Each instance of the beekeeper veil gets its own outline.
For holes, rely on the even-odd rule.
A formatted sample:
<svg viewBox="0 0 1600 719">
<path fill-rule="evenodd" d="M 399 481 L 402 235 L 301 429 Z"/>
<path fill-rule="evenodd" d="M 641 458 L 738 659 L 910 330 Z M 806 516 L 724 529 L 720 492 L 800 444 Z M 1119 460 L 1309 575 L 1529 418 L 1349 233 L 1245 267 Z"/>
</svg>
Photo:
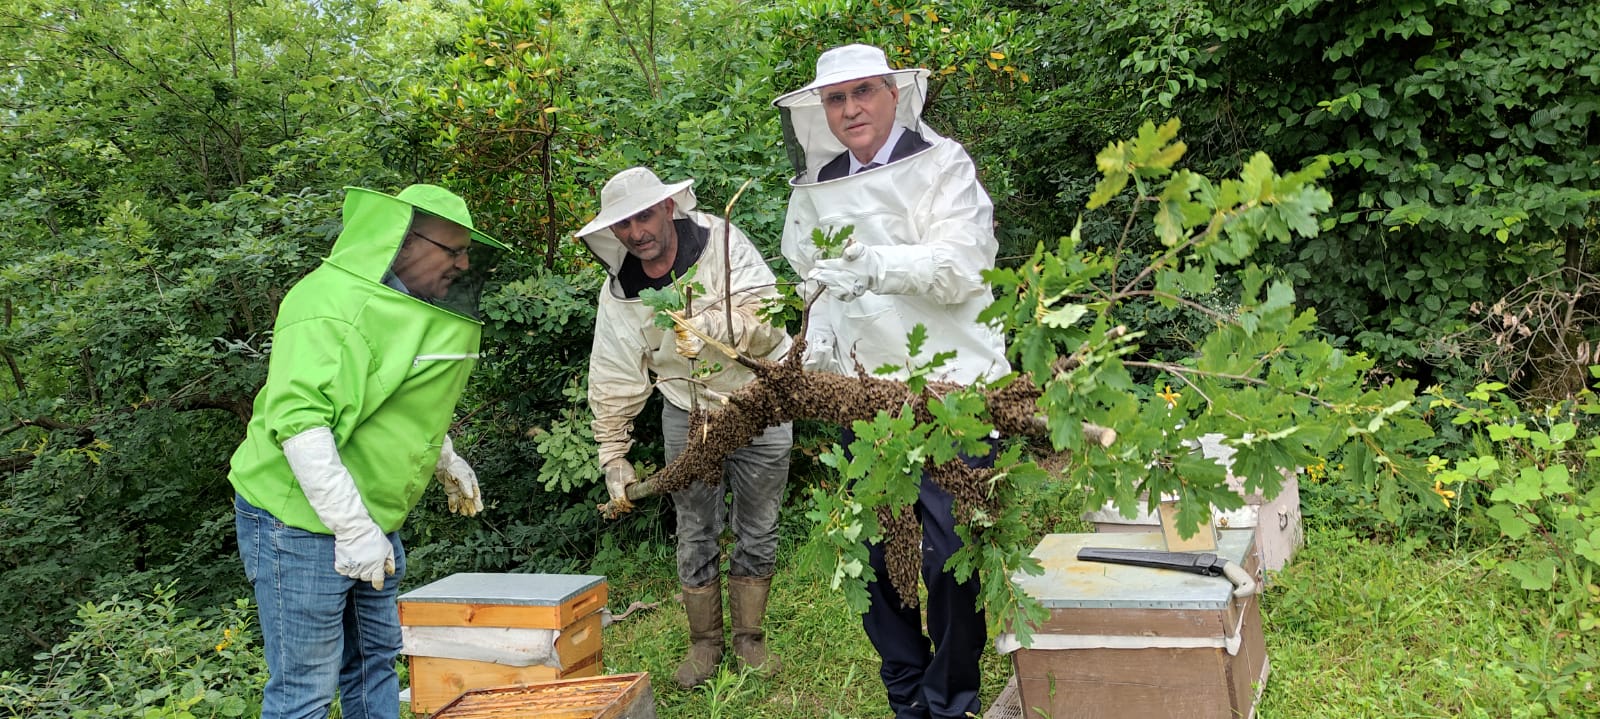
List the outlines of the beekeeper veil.
<svg viewBox="0 0 1600 719">
<path fill-rule="evenodd" d="M 929 70 L 918 68 L 899 70 L 890 69 L 882 49 L 862 44 L 853 44 L 827 50 L 817 59 L 815 79 L 806 86 L 778 97 L 773 104 L 780 109 L 785 148 L 795 171 L 791 184 L 796 185 L 816 182 L 818 170 L 847 149 L 829 128 L 822 93 L 824 88 L 837 84 L 871 77 L 888 76 L 900 91 L 896 112 L 896 124 L 918 132 L 931 143 L 939 136 L 921 122 L 921 115 L 927 96 Z"/>
<path fill-rule="evenodd" d="M 326 261 L 351 273 L 409 294 L 422 302 L 480 322 L 479 300 L 486 285 L 497 280 L 501 257 L 509 253 L 509 247 L 477 229 L 463 199 L 445 188 L 426 184 L 410 185 L 395 196 L 360 187 L 346 187 L 342 231 Z M 406 288 L 395 270 L 406 242 L 427 243 L 437 248 L 422 250 L 434 256 L 419 273 L 423 281 Z M 463 227 L 471 241 L 465 248 L 452 247 L 421 231 L 416 223 L 427 221 L 424 216 Z M 434 281 L 444 273 L 452 278 L 446 285 Z"/>
</svg>

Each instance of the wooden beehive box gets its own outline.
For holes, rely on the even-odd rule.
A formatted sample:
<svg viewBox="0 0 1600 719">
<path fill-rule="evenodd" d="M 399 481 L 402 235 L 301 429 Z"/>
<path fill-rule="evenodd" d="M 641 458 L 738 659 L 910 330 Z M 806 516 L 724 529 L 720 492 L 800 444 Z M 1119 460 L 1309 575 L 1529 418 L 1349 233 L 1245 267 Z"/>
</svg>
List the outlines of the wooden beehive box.
<svg viewBox="0 0 1600 719">
<path fill-rule="evenodd" d="M 541 719 L 656 719 L 653 691 L 647 674 L 639 673 L 540 683 L 526 686 L 483 689 L 469 691 L 443 707 L 435 714 L 434 719 L 520 719 L 537 717 Z"/>
<path fill-rule="evenodd" d="M 399 596 L 399 617 L 407 638 L 411 710 L 417 714 L 429 714 L 469 690 L 599 675 L 602 669 L 601 612 L 608 598 L 604 576 L 580 575 L 457 573 Z M 519 641 L 548 645 L 523 653 L 520 647 L 507 647 L 497 653 L 496 646 Z M 434 641 L 417 641 L 412 637 L 426 630 Z M 526 660 L 524 656 L 539 656 L 537 661 Z M 450 637 L 447 642 L 436 639 L 442 635 Z"/>
<path fill-rule="evenodd" d="M 1078 549 L 1091 546 L 1163 550 L 1160 533 L 1127 533 L 1123 534 L 1059 534 L 1047 536 L 1032 553 L 1045 567 L 1044 575 L 1019 578 L 1023 589 L 1050 610 L 1050 618 L 1036 630 L 1032 647 L 1012 652 L 1023 714 L 1058 719 L 1230 719 L 1251 717 L 1268 672 L 1257 597 L 1233 598 L 1230 580 L 1175 571 L 1076 560 Z M 1260 581 L 1260 565 L 1251 530 L 1220 531 L 1217 554 L 1239 564 Z"/>
</svg>

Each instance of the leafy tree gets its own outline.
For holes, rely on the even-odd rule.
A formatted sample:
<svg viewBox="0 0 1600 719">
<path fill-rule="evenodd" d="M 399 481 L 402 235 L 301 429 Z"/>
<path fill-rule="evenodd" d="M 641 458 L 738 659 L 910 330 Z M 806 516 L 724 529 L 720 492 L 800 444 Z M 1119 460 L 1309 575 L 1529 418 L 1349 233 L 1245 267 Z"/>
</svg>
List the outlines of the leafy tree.
<svg viewBox="0 0 1600 719">
<path fill-rule="evenodd" d="M 1102 81 L 1086 93 L 1123 118 L 1160 108 L 1190 117 L 1198 157 L 1205 167 L 1236 162 L 1257 147 L 1291 163 L 1324 154 L 1332 161 L 1327 185 L 1335 200 L 1322 234 L 1268 250 L 1264 256 L 1296 281 L 1329 330 L 1373 354 L 1389 372 L 1426 378 L 1435 371 L 1421 362 L 1438 363 L 1446 376 L 1472 376 L 1471 358 L 1439 340 L 1479 322 L 1473 313 L 1529 279 L 1561 266 L 1585 269 L 1600 176 L 1593 122 L 1600 105 L 1600 21 L 1580 4 L 1446 1 L 1355 3 L 1332 0 L 1275 0 L 1223 6 L 1205 2 L 1063 5 L 1050 3 L 1063 56 Z M 1096 47 L 1121 61 L 1115 69 L 1081 51 Z M 1568 350 L 1584 339 L 1582 330 L 1559 341 Z"/>
<path fill-rule="evenodd" d="M 169 4 L 22 1 L 6 6 L 0 53 L 12 60 L 12 73 L 0 89 L 7 133 L 0 137 L 0 214 L 9 230 L 0 252 L 0 294 L 5 300 L 0 350 L 9 375 L 0 387 L 0 472 L 0 613 L 9 625 L 31 628 L 0 637 L 0 666 L 8 666 L 59 639 L 74 602 L 173 579 L 195 603 L 243 595 L 243 578 L 233 554 L 226 467 L 264 373 L 275 306 L 290 283 L 316 263 L 337 232 L 340 185 L 393 185 L 398 175 L 384 168 L 378 134 L 350 117 L 384 101 L 368 93 L 377 74 L 347 50 L 355 38 L 382 34 L 383 16 L 362 3 Z"/>
</svg>

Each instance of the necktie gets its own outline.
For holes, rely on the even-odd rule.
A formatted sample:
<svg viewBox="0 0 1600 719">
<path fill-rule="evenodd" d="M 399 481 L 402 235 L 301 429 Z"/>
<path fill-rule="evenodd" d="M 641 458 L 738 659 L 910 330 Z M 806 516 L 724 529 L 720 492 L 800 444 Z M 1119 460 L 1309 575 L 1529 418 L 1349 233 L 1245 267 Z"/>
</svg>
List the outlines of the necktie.
<svg viewBox="0 0 1600 719">
<path fill-rule="evenodd" d="M 866 164 L 861 167 L 857 172 L 858 173 L 878 167 L 882 166 L 882 163 L 876 162 L 875 161 Z"/>
</svg>

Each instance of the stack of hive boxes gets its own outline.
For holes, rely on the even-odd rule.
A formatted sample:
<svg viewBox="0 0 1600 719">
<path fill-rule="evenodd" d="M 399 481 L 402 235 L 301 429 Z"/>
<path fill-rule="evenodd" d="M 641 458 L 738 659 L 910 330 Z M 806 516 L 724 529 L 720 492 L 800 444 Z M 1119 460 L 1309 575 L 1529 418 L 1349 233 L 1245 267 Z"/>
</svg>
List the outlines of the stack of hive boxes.
<svg viewBox="0 0 1600 719">
<path fill-rule="evenodd" d="M 997 648 L 1012 655 L 1023 712 L 1012 716 L 1048 716 L 1057 719 L 1243 719 L 1252 716 L 1269 671 L 1256 595 L 1233 596 L 1234 586 L 1226 577 L 1199 576 L 1178 571 L 1077 560 L 1077 553 L 1086 546 L 1163 551 L 1162 537 L 1157 533 L 1048 534 L 1032 554 L 1045 568 L 1041 576 L 1018 575 L 1018 585 L 1050 611 L 1049 619 L 1035 629 L 1030 648 L 1021 648 L 1013 634 L 999 636 Z M 1259 582 L 1261 566 L 1251 530 L 1220 531 L 1216 556 L 1238 565 Z"/>
<path fill-rule="evenodd" d="M 608 599 L 604 576 L 577 575 L 458 573 L 405 594 L 398 599 L 404 652 L 409 658 L 411 710 L 418 715 L 431 713 L 469 690 L 529 684 L 569 678 L 598 676 L 602 669 L 602 611 Z"/>
</svg>

